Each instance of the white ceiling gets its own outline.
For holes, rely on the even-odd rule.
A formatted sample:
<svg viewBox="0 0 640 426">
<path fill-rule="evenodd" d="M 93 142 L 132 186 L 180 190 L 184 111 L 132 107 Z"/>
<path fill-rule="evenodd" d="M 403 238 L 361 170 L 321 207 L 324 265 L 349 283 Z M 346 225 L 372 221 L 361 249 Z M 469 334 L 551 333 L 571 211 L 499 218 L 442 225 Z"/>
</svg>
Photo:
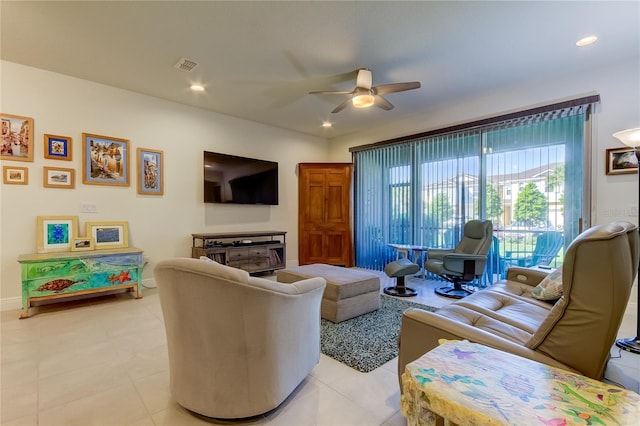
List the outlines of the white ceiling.
<svg viewBox="0 0 640 426">
<path fill-rule="evenodd" d="M 443 104 L 542 79 L 640 57 L 640 2 L 587 1 L 549 2 L 494 1 L 352 2 L 279 2 L 163 1 L 141 2 L 13 2 L 1 1 L 1 59 L 48 70 L 226 114 L 326 138 L 333 138 L 428 112 Z M 329 112 L 343 100 L 345 95 L 308 95 L 311 90 L 351 90 L 355 85 L 355 69 L 365 67 L 373 71 L 373 85 L 420 80 L 423 88 L 385 96 L 396 108 L 392 110 L 349 108 L 335 115 Z M 172 67 L 182 56 L 201 64 L 190 74 Z M 597 44 L 577 49 L 575 40 L 591 33 L 599 37 Z M 192 93 L 187 87 L 195 81 L 207 87 L 204 93 Z M 335 124 L 330 130 L 320 127 L 325 119 Z"/>
</svg>

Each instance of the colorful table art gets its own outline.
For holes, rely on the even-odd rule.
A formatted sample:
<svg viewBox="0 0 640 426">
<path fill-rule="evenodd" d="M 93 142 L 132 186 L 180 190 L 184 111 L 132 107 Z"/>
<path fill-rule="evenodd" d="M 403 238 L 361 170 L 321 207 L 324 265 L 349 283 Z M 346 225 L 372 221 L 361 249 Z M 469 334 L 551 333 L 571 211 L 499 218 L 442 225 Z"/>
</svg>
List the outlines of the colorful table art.
<svg viewBox="0 0 640 426">
<path fill-rule="evenodd" d="M 62 252 L 23 255 L 19 256 L 18 261 L 21 265 L 22 279 L 22 311 L 20 318 L 29 317 L 29 309 L 33 303 L 38 301 L 67 298 L 73 296 L 102 293 L 117 290 L 127 290 L 135 293 L 136 298 L 142 298 L 142 288 L 143 250 L 134 248 L 123 248 L 106 250 Z"/>
<path fill-rule="evenodd" d="M 434 425 L 439 418 L 443 418 L 454 424 L 467 425 L 640 425 L 640 395 L 630 391 L 563 370 L 467 341 L 446 342 L 407 366 L 402 376 L 403 390 L 400 409 L 410 425 Z"/>
</svg>

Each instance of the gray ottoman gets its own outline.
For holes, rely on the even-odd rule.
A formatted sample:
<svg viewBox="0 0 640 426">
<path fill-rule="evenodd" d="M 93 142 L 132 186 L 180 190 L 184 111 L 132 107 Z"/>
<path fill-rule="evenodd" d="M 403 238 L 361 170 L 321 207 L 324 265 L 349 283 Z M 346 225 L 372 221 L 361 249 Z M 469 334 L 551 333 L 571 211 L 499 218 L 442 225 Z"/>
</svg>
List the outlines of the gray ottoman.
<svg viewBox="0 0 640 426">
<path fill-rule="evenodd" d="M 417 273 L 420 270 L 420 266 L 405 258 L 401 258 L 386 265 L 384 272 L 391 278 L 396 278 L 396 285 L 391 287 L 386 287 L 383 289 L 384 293 L 394 296 L 406 297 L 415 296 L 417 295 L 417 290 L 405 286 L 405 276 Z"/>
<path fill-rule="evenodd" d="M 276 272 L 277 282 L 290 283 L 313 277 L 322 277 L 326 279 L 327 283 L 321 304 L 321 317 L 336 323 L 379 309 L 380 305 L 380 278 L 374 274 L 364 271 L 329 265 L 323 264 L 312 264 L 280 270 Z"/>
</svg>

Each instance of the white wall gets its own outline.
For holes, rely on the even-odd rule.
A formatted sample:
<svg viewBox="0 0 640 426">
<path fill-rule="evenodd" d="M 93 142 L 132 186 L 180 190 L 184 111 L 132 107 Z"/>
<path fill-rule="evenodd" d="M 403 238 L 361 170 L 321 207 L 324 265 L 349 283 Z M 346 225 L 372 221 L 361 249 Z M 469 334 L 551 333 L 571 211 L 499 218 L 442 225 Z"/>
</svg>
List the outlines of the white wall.
<svg viewBox="0 0 640 426">
<path fill-rule="evenodd" d="M 20 308 L 21 281 L 19 265 L 16 260 L 19 254 L 36 252 L 36 217 L 42 215 L 78 215 L 80 223 L 80 231 L 84 236 L 84 223 L 88 221 L 129 221 L 129 245 L 142 248 L 152 263 L 145 271 L 144 278 L 150 279 L 154 264 L 161 259 L 174 256 L 190 256 L 191 233 L 270 230 L 287 231 L 287 264 L 297 265 L 297 162 L 328 161 L 328 141 L 163 100 L 50 72 L 2 61 L 0 71 L 1 90 L 0 107 L 2 112 L 32 117 L 34 121 L 35 162 L 2 161 L 2 165 L 25 166 L 29 169 L 29 185 L 0 185 L 0 265 L 0 297 L 3 309 Z M 204 150 L 257 158 L 279 162 L 280 198 L 278 206 L 240 206 L 203 204 L 203 154 Z M 129 187 L 82 185 L 82 145 L 81 136 L 83 132 L 111 136 L 130 140 L 131 181 Z M 139 147 L 163 150 L 165 163 L 165 190 L 163 196 L 141 196 L 136 193 L 135 149 Z M 43 159 L 43 133 L 73 137 L 73 162 Z M 43 188 L 43 166 L 71 168 L 76 169 L 76 189 Z M 93 214 L 79 212 L 82 201 L 97 204 L 98 212 Z"/>
<path fill-rule="evenodd" d="M 606 176 L 605 171 L 605 149 L 624 146 L 610 135 L 616 131 L 640 126 L 640 58 L 636 56 L 625 62 L 612 64 L 605 68 L 586 70 L 580 74 L 540 79 L 525 86 L 508 88 L 479 97 L 466 99 L 420 116 L 409 117 L 395 123 L 393 127 L 373 128 L 368 131 L 331 140 L 331 161 L 351 161 L 350 147 L 372 143 L 401 136 L 409 135 L 520 109 L 546 104 L 565 99 L 598 93 L 602 97 L 594 115 L 592 157 L 592 224 L 606 223 L 615 220 L 625 220 L 638 223 L 638 177 L 634 175 L 622 175 Z M 428 91 L 429 83 L 425 82 L 423 90 Z"/>
<path fill-rule="evenodd" d="M 574 75 L 541 79 L 522 87 L 508 88 L 479 97 L 462 100 L 424 115 L 409 117 L 390 126 L 332 140 L 330 146 L 323 140 L 158 99 L 4 61 L 0 62 L 0 108 L 3 112 L 34 117 L 36 149 L 34 163 L 3 161 L 3 165 L 25 166 L 29 168 L 29 185 L 0 185 L 0 299 L 4 307 L 20 308 L 20 269 L 16 259 L 19 254 L 36 252 L 35 223 L 38 215 L 79 215 L 81 226 L 87 221 L 104 220 L 127 220 L 130 228 L 130 245 L 143 248 L 153 262 L 144 274 L 147 279 L 155 262 L 168 256 L 190 256 L 191 233 L 248 230 L 287 230 L 287 264 L 297 263 L 297 180 L 295 169 L 297 162 L 332 161 L 351 162 L 350 147 L 415 133 L 576 96 L 600 93 L 601 99 L 594 116 L 592 203 L 594 224 L 618 220 L 637 222 L 638 191 L 636 175 L 605 176 L 605 149 L 621 145 L 610 135 L 615 131 L 640 126 L 640 59 L 636 56 L 628 61 Z M 136 147 L 165 150 L 165 195 L 161 197 L 141 196 L 136 193 L 135 167 L 131 169 L 131 186 L 126 188 L 85 185 L 81 184 L 81 132 L 93 133 L 129 139 L 134 161 Z M 280 205 L 276 207 L 207 205 L 202 202 L 202 150 L 208 150 L 280 162 Z M 43 133 L 71 136 L 74 141 L 72 162 L 43 159 Z M 76 190 L 42 188 L 42 166 L 72 167 L 76 169 Z M 80 213 L 80 202 L 93 202 L 99 206 L 96 214 Z"/>
</svg>

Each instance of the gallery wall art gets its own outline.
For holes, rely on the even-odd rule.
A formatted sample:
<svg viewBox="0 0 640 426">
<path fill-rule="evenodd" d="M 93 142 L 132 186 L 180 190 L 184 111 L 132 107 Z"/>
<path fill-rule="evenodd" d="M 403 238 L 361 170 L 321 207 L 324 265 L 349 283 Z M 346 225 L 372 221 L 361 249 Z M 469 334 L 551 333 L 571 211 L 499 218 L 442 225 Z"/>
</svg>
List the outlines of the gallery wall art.
<svg viewBox="0 0 640 426">
<path fill-rule="evenodd" d="M 1 117 L 1 134 L 0 159 L 4 160 L 23 161 L 33 162 L 34 150 L 33 138 L 34 130 L 34 120 L 29 117 L 22 116 L 4 113 L 0 113 Z"/>
<path fill-rule="evenodd" d="M 84 184 L 97 185 L 126 186 L 130 186 L 129 173 L 130 166 L 129 159 L 129 140 L 120 138 L 84 133 L 82 134 L 83 148 L 83 158 L 82 171 Z"/>
</svg>

